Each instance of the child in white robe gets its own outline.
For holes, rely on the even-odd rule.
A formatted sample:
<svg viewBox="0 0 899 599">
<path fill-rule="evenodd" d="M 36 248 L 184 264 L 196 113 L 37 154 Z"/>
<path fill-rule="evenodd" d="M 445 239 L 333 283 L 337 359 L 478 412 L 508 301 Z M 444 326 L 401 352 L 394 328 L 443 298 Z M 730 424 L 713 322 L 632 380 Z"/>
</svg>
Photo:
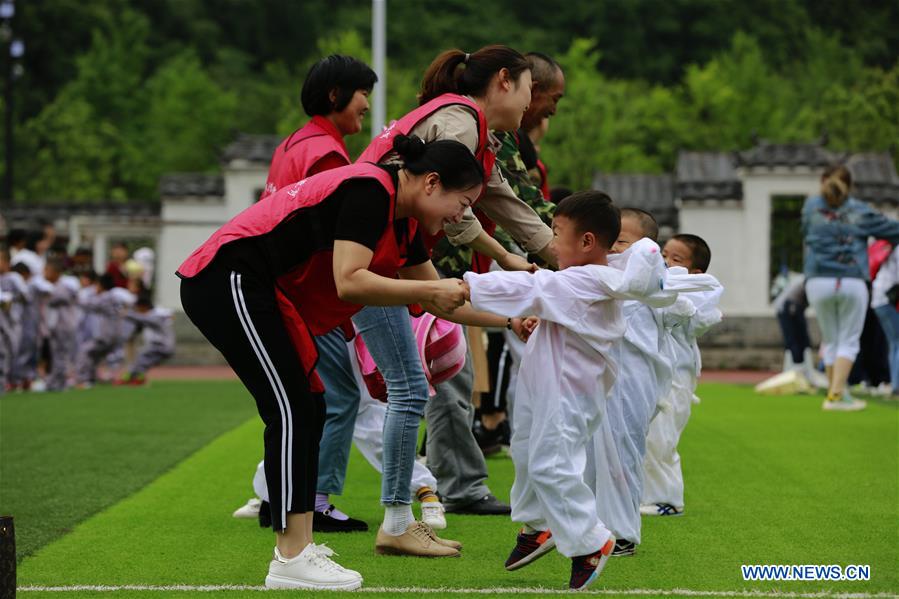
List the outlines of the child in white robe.
<svg viewBox="0 0 899 599">
<path fill-rule="evenodd" d="M 684 482 L 677 445 L 688 420 L 701 367 L 701 358 L 696 339 L 723 318 L 718 307 L 723 289 L 719 282 L 710 275 L 702 275 L 711 280 L 713 288 L 707 291 L 680 294 L 676 304 L 663 310 L 664 323 L 669 336 L 673 369 L 673 383 L 671 391 L 660 399 L 658 412 L 650 425 L 647 441 L 641 514 L 651 516 L 681 515 L 684 508 Z M 711 257 L 708 245 L 698 235 L 676 235 L 665 244 L 663 255 L 672 273 L 706 273 Z"/>
<path fill-rule="evenodd" d="M 614 537 L 597 516 L 594 492 L 583 482 L 587 442 L 603 417 L 607 395 L 615 380 L 614 347 L 625 331 L 619 300 L 637 299 L 661 306 L 674 302 L 676 294 L 663 289 L 665 269 L 658 246 L 647 239 L 620 256 L 607 256 L 620 231 L 620 213 L 605 193 L 590 190 L 572 195 L 558 205 L 553 223 L 554 237 L 552 248 L 558 260 L 560 271 L 516 272 L 466 273 L 465 280 L 470 287 L 471 302 L 474 308 L 508 316 L 535 316 L 541 320 L 525 349 L 516 389 L 515 424 L 510 447 L 516 474 L 511 496 L 513 520 L 525 525 L 505 566 L 510 571 L 529 564 L 555 547 L 572 561 L 569 588 L 582 590 L 598 577 L 614 547 Z"/>
<path fill-rule="evenodd" d="M 619 375 L 608 399 L 606 417 L 592 437 L 589 445 L 585 481 L 595 492 L 598 515 L 617 538 L 613 556 L 633 555 L 641 539 L 640 506 L 646 436 L 660 396 L 666 395 L 671 386 L 672 368 L 665 347 L 667 341 L 660 312 L 643 303 L 631 300 L 621 303 L 626 327 L 624 336 L 615 348 L 616 361 L 619 365 Z M 658 224 L 649 213 L 639 209 L 625 208 L 621 211 L 621 230 L 612 251 L 616 253 L 624 252 L 633 244 L 644 238 L 654 243 L 658 236 Z"/>
</svg>

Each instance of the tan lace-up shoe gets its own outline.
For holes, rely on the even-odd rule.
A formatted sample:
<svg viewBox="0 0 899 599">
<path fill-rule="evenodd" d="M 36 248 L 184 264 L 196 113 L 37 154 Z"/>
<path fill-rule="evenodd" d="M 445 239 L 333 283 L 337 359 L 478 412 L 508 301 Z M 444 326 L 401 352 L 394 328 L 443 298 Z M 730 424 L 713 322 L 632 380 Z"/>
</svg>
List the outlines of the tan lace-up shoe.
<svg viewBox="0 0 899 599">
<path fill-rule="evenodd" d="M 402 535 L 397 536 L 389 535 L 384 532 L 383 528 L 379 528 L 376 539 L 375 551 L 379 554 L 394 555 L 405 555 L 425 557 L 460 557 L 459 550 L 439 542 L 430 527 L 421 522 L 417 521 L 411 524 Z"/>
<path fill-rule="evenodd" d="M 454 540 L 446 539 L 438 537 L 436 531 L 428 524 L 423 522 L 423 524 L 429 528 L 431 537 L 434 541 L 444 546 L 449 547 L 461 551 L 462 547 L 462 543 Z"/>
</svg>

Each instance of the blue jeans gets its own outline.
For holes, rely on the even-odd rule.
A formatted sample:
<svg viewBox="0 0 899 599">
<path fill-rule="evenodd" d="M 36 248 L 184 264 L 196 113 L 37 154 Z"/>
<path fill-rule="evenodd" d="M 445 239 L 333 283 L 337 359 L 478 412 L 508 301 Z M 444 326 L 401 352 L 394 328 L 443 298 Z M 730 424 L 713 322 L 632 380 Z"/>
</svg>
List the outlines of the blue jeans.
<svg viewBox="0 0 899 599">
<path fill-rule="evenodd" d="M 888 304 L 874 309 L 876 313 L 888 343 L 889 351 L 888 351 L 890 375 L 892 388 L 894 392 L 899 392 L 899 312 L 894 305 Z"/>
<path fill-rule="evenodd" d="M 419 426 L 429 394 L 429 388 L 412 330 L 408 311 L 405 306 L 382 307 L 368 305 L 353 317 L 353 321 L 363 338 L 386 383 L 388 398 L 387 414 L 384 425 L 383 468 L 381 502 L 386 505 L 412 504 L 410 486 L 417 443 Z"/>
<path fill-rule="evenodd" d="M 343 491 L 356 419 L 359 407 L 360 393 L 351 365 L 344 333 L 339 328 L 315 338 L 319 354 L 319 359 L 316 370 L 325 385 L 326 416 L 320 446 L 318 476 L 316 489 L 318 493 L 340 495 Z"/>
</svg>

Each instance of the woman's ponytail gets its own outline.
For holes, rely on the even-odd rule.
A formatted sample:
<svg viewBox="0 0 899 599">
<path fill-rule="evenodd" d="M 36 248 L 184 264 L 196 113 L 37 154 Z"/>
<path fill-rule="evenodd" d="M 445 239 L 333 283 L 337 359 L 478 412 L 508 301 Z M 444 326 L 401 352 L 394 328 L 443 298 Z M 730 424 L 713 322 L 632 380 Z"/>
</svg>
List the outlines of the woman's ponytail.
<svg viewBox="0 0 899 599">
<path fill-rule="evenodd" d="M 445 93 L 453 93 L 464 95 L 481 96 L 485 94 L 494 75 L 503 69 L 507 69 L 512 80 L 517 82 L 522 72 L 529 70 L 530 66 L 525 57 L 515 50 L 506 46 L 498 45 L 490 45 L 470 54 L 457 49 L 444 51 L 430 64 L 424 75 L 419 96 L 420 106 Z"/>
<path fill-rule="evenodd" d="M 842 165 L 833 165 L 825 170 L 822 176 L 821 191 L 823 197 L 828 206 L 834 209 L 838 208 L 843 205 L 848 198 L 852 182 L 851 174 L 846 166 Z"/>
</svg>

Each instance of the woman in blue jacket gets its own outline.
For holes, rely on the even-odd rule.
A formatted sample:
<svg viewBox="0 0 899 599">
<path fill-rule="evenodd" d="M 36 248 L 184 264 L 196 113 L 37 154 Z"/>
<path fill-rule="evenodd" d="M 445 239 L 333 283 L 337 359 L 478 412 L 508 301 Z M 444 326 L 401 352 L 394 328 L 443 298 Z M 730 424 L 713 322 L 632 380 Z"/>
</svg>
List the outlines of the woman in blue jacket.
<svg viewBox="0 0 899 599">
<path fill-rule="evenodd" d="M 814 309 L 822 334 L 823 356 L 829 383 L 828 395 L 823 405 L 824 410 L 856 411 L 865 408 L 865 402 L 852 398 L 846 389 L 847 380 L 859 350 L 859 342 L 869 301 L 868 237 L 886 239 L 895 244 L 899 241 L 899 222 L 889 219 L 849 194 L 852 182 L 850 171 L 843 164 L 826 168 L 821 180 L 821 194 L 807 198 L 802 210 L 802 230 L 804 237 L 804 270 L 808 300 Z"/>
</svg>

